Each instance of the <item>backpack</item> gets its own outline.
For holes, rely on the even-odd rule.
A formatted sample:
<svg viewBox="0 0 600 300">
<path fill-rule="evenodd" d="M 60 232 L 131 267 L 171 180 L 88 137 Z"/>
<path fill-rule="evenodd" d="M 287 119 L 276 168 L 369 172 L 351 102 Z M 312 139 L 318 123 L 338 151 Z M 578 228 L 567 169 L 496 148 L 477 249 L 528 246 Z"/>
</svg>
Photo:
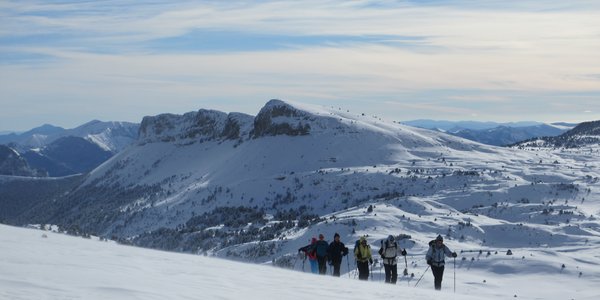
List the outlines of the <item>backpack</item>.
<svg viewBox="0 0 600 300">
<path fill-rule="evenodd" d="M 382 246 L 379 250 L 379 254 L 380 254 L 382 259 L 386 258 L 384 255 L 387 249 L 390 248 L 397 248 L 397 243 L 395 240 L 391 246 L 389 243 L 390 242 L 386 240 L 385 243 L 382 240 Z M 391 260 L 391 258 L 395 258 L 395 256 L 393 257 L 389 257 Z"/>
</svg>

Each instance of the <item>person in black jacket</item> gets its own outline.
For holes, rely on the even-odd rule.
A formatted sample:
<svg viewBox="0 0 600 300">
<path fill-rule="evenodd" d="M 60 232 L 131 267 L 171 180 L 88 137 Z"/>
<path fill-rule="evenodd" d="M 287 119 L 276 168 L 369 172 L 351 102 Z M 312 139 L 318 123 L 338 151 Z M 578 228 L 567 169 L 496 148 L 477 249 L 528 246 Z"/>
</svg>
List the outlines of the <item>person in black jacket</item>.
<svg viewBox="0 0 600 300">
<path fill-rule="evenodd" d="M 340 235 L 336 232 L 334 236 L 334 240 L 329 244 L 328 251 L 328 256 L 330 264 L 333 265 L 333 276 L 340 277 L 340 268 L 342 261 L 344 255 L 345 257 L 348 253 L 348 248 L 340 240 Z"/>
</svg>

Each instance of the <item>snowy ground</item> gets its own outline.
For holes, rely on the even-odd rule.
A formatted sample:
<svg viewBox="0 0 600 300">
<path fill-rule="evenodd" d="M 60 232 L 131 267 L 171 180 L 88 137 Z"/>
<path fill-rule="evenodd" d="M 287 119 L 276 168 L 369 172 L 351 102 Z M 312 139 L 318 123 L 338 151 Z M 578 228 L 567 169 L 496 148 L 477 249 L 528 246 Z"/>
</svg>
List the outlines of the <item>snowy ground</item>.
<svg viewBox="0 0 600 300">
<path fill-rule="evenodd" d="M 599 252 L 597 248 L 592 251 L 580 251 L 575 255 L 579 268 L 586 269 L 580 278 L 575 270 L 560 270 L 556 265 L 559 260 L 567 259 L 567 254 L 556 251 L 536 252 L 536 259 L 520 259 L 520 257 L 494 256 L 478 259 L 479 268 L 470 268 L 466 262 L 457 263 L 456 276 L 457 293 L 452 292 L 452 268 L 447 269 L 442 292 L 432 291 L 432 274 L 427 273 L 417 288 L 402 279 L 396 287 L 378 282 L 359 282 L 345 274 L 340 278 L 314 275 L 262 265 L 246 264 L 194 255 L 165 252 L 119 245 L 114 243 L 76 237 L 45 231 L 11 227 L 0 224 L 0 299 L 22 299 L 262 299 L 273 297 L 280 299 L 308 299 L 315 297 L 322 299 L 390 299 L 394 298 L 425 299 L 516 299 L 600 299 Z M 516 271 L 516 275 L 502 276 L 503 270 Z M 413 271 L 420 276 L 424 266 L 417 266 Z"/>
</svg>

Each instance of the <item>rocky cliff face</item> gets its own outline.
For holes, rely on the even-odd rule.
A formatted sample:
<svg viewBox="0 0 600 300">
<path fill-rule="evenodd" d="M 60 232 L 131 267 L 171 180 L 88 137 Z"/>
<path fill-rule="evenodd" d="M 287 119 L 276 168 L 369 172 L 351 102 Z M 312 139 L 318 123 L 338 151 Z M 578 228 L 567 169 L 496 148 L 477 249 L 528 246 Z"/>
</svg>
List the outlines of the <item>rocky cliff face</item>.
<svg viewBox="0 0 600 300">
<path fill-rule="evenodd" d="M 250 134 L 253 138 L 264 136 L 289 135 L 289 136 L 308 135 L 311 127 L 309 122 L 315 120 L 310 115 L 303 111 L 301 111 L 280 100 L 270 100 L 254 119 L 254 128 Z"/>
<path fill-rule="evenodd" d="M 142 143 L 165 142 L 179 142 L 184 143 L 188 142 L 201 141 L 199 142 L 222 139 L 231 139 L 231 140 L 243 138 L 243 134 L 246 133 L 248 125 L 251 121 L 252 117 L 244 114 L 236 113 L 227 114 L 223 112 L 202 109 L 196 112 L 187 113 L 183 115 L 165 114 L 154 116 L 144 117 L 141 124 L 139 134 L 139 141 Z"/>
</svg>

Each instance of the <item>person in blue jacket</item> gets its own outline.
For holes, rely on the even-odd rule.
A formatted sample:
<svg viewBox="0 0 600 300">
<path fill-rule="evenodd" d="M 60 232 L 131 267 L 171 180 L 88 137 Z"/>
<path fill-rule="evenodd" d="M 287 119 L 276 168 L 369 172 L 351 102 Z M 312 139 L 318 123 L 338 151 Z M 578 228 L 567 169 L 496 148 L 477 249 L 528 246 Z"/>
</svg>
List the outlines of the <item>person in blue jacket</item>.
<svg viewBox="0 0 600 300">
<path fill-rule="evenodd" d="M 441 290 L 441 286 L 445 263 L 445 257 L 457 257 L 456 252 L 452 252 L 443 242 L 443 237 L 438 234 L 437 238 L 429 243 L 429 249 L 426 255 L 427 264 L 431 266 L 432 271 L 434 278 L 434 286 L 436 290 Z"/>
<path fill-rule="evenodd" d="M 316 274 L 318 274 L 318 266 L 317 257 L 315 249 L 315 246 L 317 242 L 317 238 L 313 237 L 310 244 L 298 249 L 299 252 L 304 252 L 309 261 L 311 269 L 311 273 Z"/>
<path fill-rule="evenodd" d="M 319 234 L 319 239 L 316 244 L 315 247 L 317 258 L 319 270 L 319 274 L 325 275 L 326 273 L 326 268 L 328 252 L 329 244 L 328 242 L 324 240 L 324 236 L 323 234 Z"/>
</svg>

